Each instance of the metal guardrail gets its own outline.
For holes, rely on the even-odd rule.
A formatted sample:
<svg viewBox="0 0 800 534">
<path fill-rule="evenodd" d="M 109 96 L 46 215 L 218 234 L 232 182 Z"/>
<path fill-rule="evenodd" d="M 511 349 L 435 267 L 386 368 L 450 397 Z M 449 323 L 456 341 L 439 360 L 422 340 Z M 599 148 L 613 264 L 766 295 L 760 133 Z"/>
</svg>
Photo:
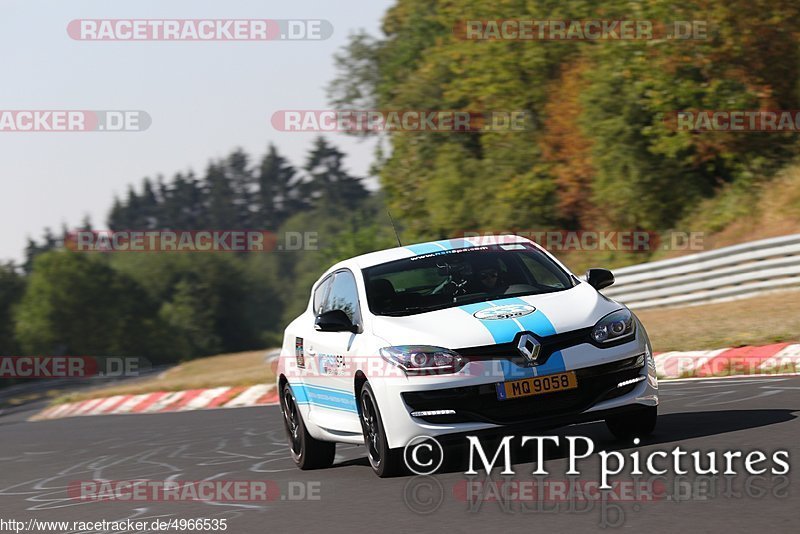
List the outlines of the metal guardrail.
<svg viewBox="0 0 800 534">
<path fill-rule="evenodd" d="M 616 281 L 614 285 L 603 291 L 604 294 L 636 309 L 708 303 L 749 297 L 768 292 L 800 287 L 800 234 L 796 234 L 751 242 L 671 259 L 641 264 L 614 270 Z"/>
</svg>

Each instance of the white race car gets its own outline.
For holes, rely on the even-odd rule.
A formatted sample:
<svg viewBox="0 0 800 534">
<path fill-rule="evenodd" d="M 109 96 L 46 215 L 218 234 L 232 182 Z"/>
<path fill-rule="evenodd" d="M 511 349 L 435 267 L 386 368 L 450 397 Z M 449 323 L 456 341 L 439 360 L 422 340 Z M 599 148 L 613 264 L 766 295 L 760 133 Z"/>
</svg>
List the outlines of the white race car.
<svg viewBox="0 0 800 534">
<path fill-rule="evenodd" d="M 522 237 L 505 235 L 431 242 L 374 252 L 336 263 L 314 284 L 306 311 L 287 326 L 277 372 L 281 406 L 293 459 L 301 469 L 323 468 L 333 464 L 336 443 L 365 444 L 370 464 L 380 477 L 396 474 L 403 469 L 402 449 L 415 437 L 451 438 L 478 433 L 505 433 L 525 429 L 555 427 L 578 422 L 605 420 L 610 431 L 620 439 L 651 434 L 657 419 L 657 380 L 651 346 L 643 326 L 630 310 L 598 292 L 614 282 L 612 273 L 603 269 L 590 269 L 582 281 L 539 245 Z"/>
</svg>

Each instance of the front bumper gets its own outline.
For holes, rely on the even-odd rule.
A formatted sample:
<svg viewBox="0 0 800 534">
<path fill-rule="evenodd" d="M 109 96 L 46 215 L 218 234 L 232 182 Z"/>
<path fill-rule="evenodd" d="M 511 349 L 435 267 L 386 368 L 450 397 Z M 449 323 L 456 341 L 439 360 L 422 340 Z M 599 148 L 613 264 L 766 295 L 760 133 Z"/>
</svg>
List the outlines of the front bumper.
<svg viewBox="0 0 800 534">
<path fill-rule="evenodd" d="M 579 381 L 576 389 L 501 401 L 497 399 L 495 384 L 507 380 L 500 376 L 471 376 L 443 378 L 410 377 L 404 380 L 382 381 L 376 392 L 384 420 L 389 446 L 393 448 L 403 447 L 413 438 L 421 435 L 438 436 L 467 434 L 495 430 L 506 433 L 519 429 L 553 428 L 573 423 L 605 419 L 608 415 L 643 405 L 653 406 L 658 403 L 655 365 L 646 338 L 637 335 L 636 339 L 614 348 L 600 349 L 587 345 L 573 347 L 571 361 L 588 362 L 580 367 L 568 365 L 566 370 L 574 370 Z M 446 411 L 454 409 L 455 413 L 412 416 L 412 412 Z"/>
<path fill-rule="evenodd" d="M 632 392 L 643 378 L 642 371 L 645 365 L 645 353 L 617 361 L 575 370 L 579 386 L 574 389 L 505 400 L 498 400 L 495 385 L 489 384 L 442 389 L 404 392 L 400 395 L 412 413 L 441 412 L 437 414 L 414 416 L 417 420 L 435 424 L 458 423 L 487 423 L 499 425 L 533 422 L 554 417 L 580 413 L 600 402 L 620 397 Z M 455 410 L 455 414 L 441 414 L 448 410 Z"/>
</svg>

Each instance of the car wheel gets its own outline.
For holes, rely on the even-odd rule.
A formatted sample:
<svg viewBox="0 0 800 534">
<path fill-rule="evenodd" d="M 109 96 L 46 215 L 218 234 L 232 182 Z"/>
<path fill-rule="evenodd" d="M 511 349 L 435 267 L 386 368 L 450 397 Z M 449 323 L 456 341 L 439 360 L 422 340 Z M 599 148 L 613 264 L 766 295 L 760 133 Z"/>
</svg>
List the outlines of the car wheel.
<svg viewBox="0 0 800 534">
<path fill-rule="evenodd" d="M 607 418 L 606 423 L 609 430 L 616 438 L 621 439 L 642 438 L 648 436 L 654 431 L 657 420 L 657 406 L 647 406 L 634 411 Z"/>
<path fill-rule="evenodd" d="M 303 470 L 316 469 L 330 467 L 333 463 L 335 455 L 335 443 L 322 441 L 313 438 L 308 432 L 303 421 L 300 411 L 290 386 L 286 382 L 281 395 L 281 409 L 283 416 L 292 458 L 297 466 Z"/>
<path fill-rule="evenodd" d="M 402 472 L 402 450 L 389 448 L 383 423 L 375 396 L 370 386 L 367 382 L 363 387 L 360 394 L 360 417 L 368 459 L 372 468 L 377 475 L 382 478 L 394 476 Z"/>
</svg>

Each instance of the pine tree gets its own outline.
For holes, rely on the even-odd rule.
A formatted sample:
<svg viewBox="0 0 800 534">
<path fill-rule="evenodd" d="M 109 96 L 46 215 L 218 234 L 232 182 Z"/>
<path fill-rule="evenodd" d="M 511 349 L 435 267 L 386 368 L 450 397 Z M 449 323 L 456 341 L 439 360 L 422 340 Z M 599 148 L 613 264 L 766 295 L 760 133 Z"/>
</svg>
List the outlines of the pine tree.
<svg viewBox="0 0 800 534">
<path fill-rule="evenodd" d="M 205 193 L 207 197 L 207 218 L 205 222 L 207 227 L 217 230 L 233 229 L 237 227 L 238 219 L 235 202 L 235 194 L 225 173 L 224 165 L 219 163 L 210 163 L 207 169 L 203 187 Z"/>
<path fill-rule="evenodd" d="M 63 242 L 56 237 L 48 226 L 45 229 L 41 244 L 30 238 L 29 237 L 25 251 L 25 261 L 23 264 L 23 269 L 26 274 L 31 274 L 33 267 L 33 263 L 36 257 L 46 252 L 60 247 Z"/>
<path fill-rule="evenodd" d="M 140 220 L 144 225 L 136 229 L 154 229 L 162 227 L 159 220 L 159 215 L 160 207 L 158 197 L 157 199 L 151 180 L 148 178 L 143 179 L 142 192 L 140 199 Z"/>
<path fill-rule="evenodd" d="M 342 161 L 345 155 L 320 136 L 315 141 L 304 168 L 309 174 L 309 180 L 303 184 L 303 189 L 313 206 L 330 212 L 342 209 L 352 210 L 369 195 L 363 186 L 360 178 L 349 175 L 343 167 Z"/>
<path fill-rule="evenodd" d="M 249 156 L 239 148 L 229 155 L 225 162 L 225 172 L 233 194 L 233 205 L 236 215 L 236 223 L 235 228 L 240 229 L 254 228 L 256 223 L 255 218 L 256 207 L 254 202 L 255 198 L 255 179 L 249 167 Z"/>
<path fill-rule="evenodd" d="M 139 197 L 134 190 L 133 186 L 129 186 L 128 191 L 127 199 L 125 203 L 126 215 L 124 218 L 124 222 L 126 226 L 121 229 L 132 229 L 141 228 L 142 215 L 141 210 L 141 202 Z"/>
<path fill-rule="evenodd" d="M 260 226 L 266 229 L 274 231 L 289 217 L 307 207 L 302 198 L 298 185 L 298 179 L 294 167 L 289 164 L 287 160 L 278 153 L 276 147 L 270 143 L 267 154 L 263 158 L 258 170 L 258 218 Z"/>
<path fill-rule="evenodd" d="M 109 229 L 114 230 L 120 230 L 128 227 L 127 220 L 128 213 L 127 208 L 120 200 L 119 198 L 115 196 L 112 207 L 107 218 Z"/>
</svg>

